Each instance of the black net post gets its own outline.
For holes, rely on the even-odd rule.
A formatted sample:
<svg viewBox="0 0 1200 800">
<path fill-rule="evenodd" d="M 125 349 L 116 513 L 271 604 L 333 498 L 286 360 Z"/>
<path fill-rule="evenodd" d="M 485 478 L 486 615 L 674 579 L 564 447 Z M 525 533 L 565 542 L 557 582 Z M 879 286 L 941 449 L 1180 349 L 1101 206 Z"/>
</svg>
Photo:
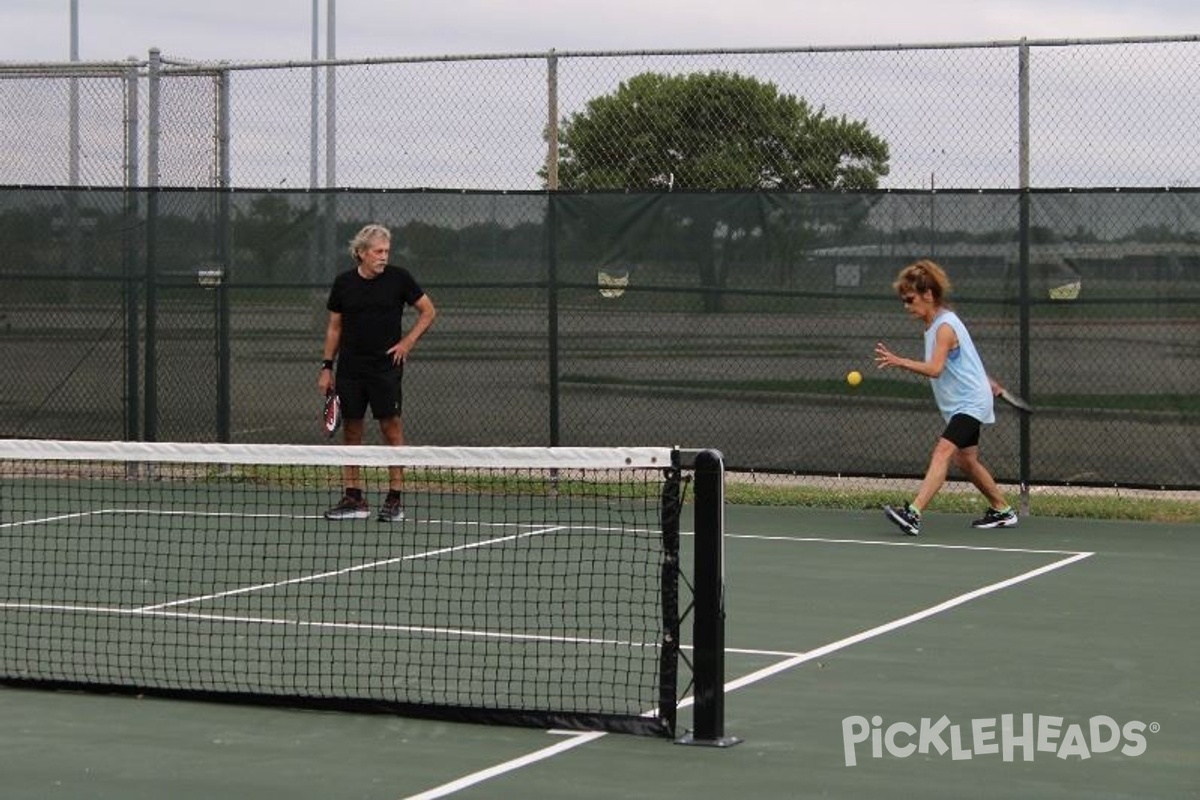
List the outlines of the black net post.
<svg viewBox="0 0 1200 800">
<path fill-rule="evenodd" d="M 724 467 L 722 454 L 714 449 L 696 453 L 694 465 L 695 478 L 694 526 L 695 530 L 693 636 L 694 711 L 693 730 L 678 739 L 677 743 L 724 747 L 736 745 L 742 740 L 724 733 L 724 634 L 725 622 L 723 544 L 724 522 Z"/>
</svg>

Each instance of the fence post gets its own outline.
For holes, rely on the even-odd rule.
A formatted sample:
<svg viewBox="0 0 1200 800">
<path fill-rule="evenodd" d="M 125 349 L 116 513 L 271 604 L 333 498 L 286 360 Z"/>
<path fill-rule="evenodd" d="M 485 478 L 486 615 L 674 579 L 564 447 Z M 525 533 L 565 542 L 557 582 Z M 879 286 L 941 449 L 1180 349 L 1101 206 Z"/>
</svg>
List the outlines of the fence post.
<svg viewBox="0 0 1200 800">
<path fill-rule="evenodd" d="M 230 71 L 222 67 L 214 76 L 217 91 L 216 124 L 217 131 L 216 142 L 218 162 L 218 248 L 219 268 L 223 274 L 215 288 L 217 325 L 217 441 L 231 443 L 232 390 L 229 293 L 228 284 L 232 276 L 231 180 L 230 171 Z"/>
<path fill-rule="evenodd" d="M 147 196 L 145 271 L 145 361 L 143 438 L 147 441 L 157 441 L 157 234 L 160 136 L 161 54 L 158 49 L 151 49 L 149 54 L 148 83 Z"/>
<path fill-rule="evenodd" d="M 552 49 L 547 58 L 548 109 L 547 128 L 548 146 L 546 160 L 547 182 L 546 236 L 547 248 L 547 306 L 548 346 L 549 442 L 551 446 L 558 446 L 561 440 L 560 417 L 559 330 L 557 232 L 557 203 L 555 194 L 558 188 L 557 162 L 558 158 L 557 101 L 557 56 Z"/>
<path fill-rule="evenodd" d="M 138 298 L 136 232 L 140 210 L 138 186 L 139 152 L 138 146 L 139 128 L 139 82 L 138 63 L 130 57 L 125 76 L 125 113 L 124 206 L 125 222 L 122 234 L 122 248 L 124 289 L 122 294 L 125 314 L 125 409 L 124 439 L 135 442 L 139 437 L 140 374 L 139 341 L 140 320 Z"/>
<path fill-rule="evenodd" d="M 1018 50 L 1019 120 L 1019 377 L 1021 397 L 1030 397 L 1030 245 L 1030 48 L 1023 38 Z M 1019 414 L 1019 506 L 1021 515 L 1029 515 L 1029 495 L 1031 455 L 1031 432 L 1029 414 Z"/>
</svg>

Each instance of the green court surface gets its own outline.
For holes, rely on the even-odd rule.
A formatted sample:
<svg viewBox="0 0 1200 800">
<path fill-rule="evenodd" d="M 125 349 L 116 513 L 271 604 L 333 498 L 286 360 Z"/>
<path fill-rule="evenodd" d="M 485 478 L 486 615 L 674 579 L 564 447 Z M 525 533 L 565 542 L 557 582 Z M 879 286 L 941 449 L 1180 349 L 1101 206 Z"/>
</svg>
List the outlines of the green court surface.
<svg viewBox="0 0 1200 800">
<path fill-rule="evenodd" d="M 738 798 L 873 797 L 1184 798 L 1200 796 L 1200 700 L 1195 675 L 1200 653 L 1195 615 L 1200 605 L 1200 526 L 1028 518 L 1017 529 L 975 532 L 961 515 L 928 514 L 921 538 L 900 537 L 880 514 L 730 506 L 726 511 L 726 732 L 744 740 L 733 748 L 685 747 L 662 739 L 616 734 L 586 734 L 424 721 L 389 716 L 0 688 L 0 784 L 3 798 L 370 798 Z"/>
</svg>

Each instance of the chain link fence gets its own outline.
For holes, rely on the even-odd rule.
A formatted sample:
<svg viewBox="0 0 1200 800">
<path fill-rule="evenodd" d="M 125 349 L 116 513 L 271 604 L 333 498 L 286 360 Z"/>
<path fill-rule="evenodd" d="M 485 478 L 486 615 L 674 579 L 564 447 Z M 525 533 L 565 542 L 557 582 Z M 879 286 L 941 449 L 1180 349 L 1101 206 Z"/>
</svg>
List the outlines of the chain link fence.
<svg viewBox="0 0 1200 800">
<path fill-rule="evenodd" d="M 553 134 L 599 99 L 616 93 L 640 75 L 683 76 L 719 73 L 741 76 L 805 102 L 815 112 L 862 123 L 888 145 L 888 168 L 877 189 L 1022 189 L 1022 146 L 1027 147 L 1029 187 L 1186 187 L 1200 184 L 1191 150 L 1198 95 L 1188 85 L 1200 43 L 1197 37 L 1139 39 L 732 51 L 584 52 L 268 64 L 192 63 L 153 52 L 145 63 L 0 65 L 0 97 L 12 111 L 0 124 L 6 146 L 0 166 L 0 184 L 278 188 L 427 188 L 513 191 L 544 189 Z M 734 97 L 729 119 L 755 118 L 770 95 Z M 625 158 L 657 156 L 638 151 L 639 141 L 617 128 L 611 144 Z M 73 136 L 77 139 L 78 175 L 69 174 Z M 228 137 L 227 167 L 222 165 L 222 137 Z M 767 167 L 787 171 L 766 152 Z M 128 181 L 131 156 L 140 178 Z M 129 118 L 140 121 L 130 144 Z M 669 159 L 657 168 L 670 173 Z"/>
<path fill-rule="evenodd" d="M 301 442 L 317 431 L 315 373 L 329 280 L 348 264 L 343 245 L 366 220 L 393 226 L 396 258 L 411 266 L 443 312 L 405 382 L 411 440 L 433 444 L 611 444 L 652 442 L 719 447 L 736 470 L 879 479 L 898 487 L 919 474 L 939 421 L 924 383 L 870 371 L 875 340 L 918 353 L 920 333 L 897 306 L 889 284 L 898 268 L 920 256 L 944 262 L 990 369 L 1039 406 L 1029 419 L 1001 410 L 984 452 L 998 477 L 1015 484 L 1199 488 L 1200 198 L 1190 133 L 1200 96 L 1186 86 L 1200 43 L 1188 38 L 841 49 L 632 53 L 561 53 L 293 64 L 194 64 L 166 58 L 107 65 L 0 65 L 0 97 L 17 112 L 0 121 L 1 350 L 15 377 L 0 399 L 4 436 Z M 614 186 L 568 168 L 588 122 L 602 119 L 603 101 L 638 91 L 647 73 L 661 82 L 711 74 L 751 78 L 757 91 L 732 95 L 724 114 L 696 115 L 689 103 L 630 103 L 603 128 L 615 164 L 634 165 L 644 185 Z M 822 140 L 783 137 L 755 150 L 763 169 L 743 187 L 681 160 L 679 147 L 738 139 L 739 120 L 759 119 L 788 96 L 802 101 L 809 119 L 833 123 Z M 793 185 L 816 144 L 851 154 L 855 124 L 886 145 L 886 166 L 869 185 Z M 854 367 L 868 375 L 857 391 L 841 380 Z M 665 132 L 674 147 L 651 147 L 648 135 Z"/>
</svg>

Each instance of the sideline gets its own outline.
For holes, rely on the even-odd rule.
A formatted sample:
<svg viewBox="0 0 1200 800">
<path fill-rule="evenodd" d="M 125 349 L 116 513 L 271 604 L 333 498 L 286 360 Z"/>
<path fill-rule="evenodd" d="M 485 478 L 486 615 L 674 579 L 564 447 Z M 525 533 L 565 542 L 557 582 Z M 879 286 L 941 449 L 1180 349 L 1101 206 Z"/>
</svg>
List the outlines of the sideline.
<svg viewBox="0 0 1200 800">
<path fill-rule="evenodd" d="M 810 661 L 915 623 L 983 597 L 1070 565 L 1093 556 L 1094 552 L 1036 551 L 1013 549 L 1013 552 L 1046 552 L 1068 556 L 1049 564 L 956 596 L 946 601 L 803 653 L 795 653 L 777 663 L 726 683 L 723 691 L 731 692 L 751 685 Z M 512 760 L 501 763 L 415 795 L 406 796 L 403 800 L 431 800 L 447 796 L 504 774 L 555 756 L 609 735 L 604 732 L 568 733 L 569 739 Z M 864 544 L 886 544 L 882 542 L 807 538 L 797 541 Z M 683 708 L 692 704 L 694 698 L 688 697 L 680 702 L 679 707 Z M 729 653 L 760 653 L 764 651 L 744 651 L 730 648 Z M 902 543 L 908 546 L 930 547 L 923 543 Z M 968 548 L 1001 552 L 1004 548 Z M 774 539 L 789 537 L 748 537 Z"/>
</svg>

